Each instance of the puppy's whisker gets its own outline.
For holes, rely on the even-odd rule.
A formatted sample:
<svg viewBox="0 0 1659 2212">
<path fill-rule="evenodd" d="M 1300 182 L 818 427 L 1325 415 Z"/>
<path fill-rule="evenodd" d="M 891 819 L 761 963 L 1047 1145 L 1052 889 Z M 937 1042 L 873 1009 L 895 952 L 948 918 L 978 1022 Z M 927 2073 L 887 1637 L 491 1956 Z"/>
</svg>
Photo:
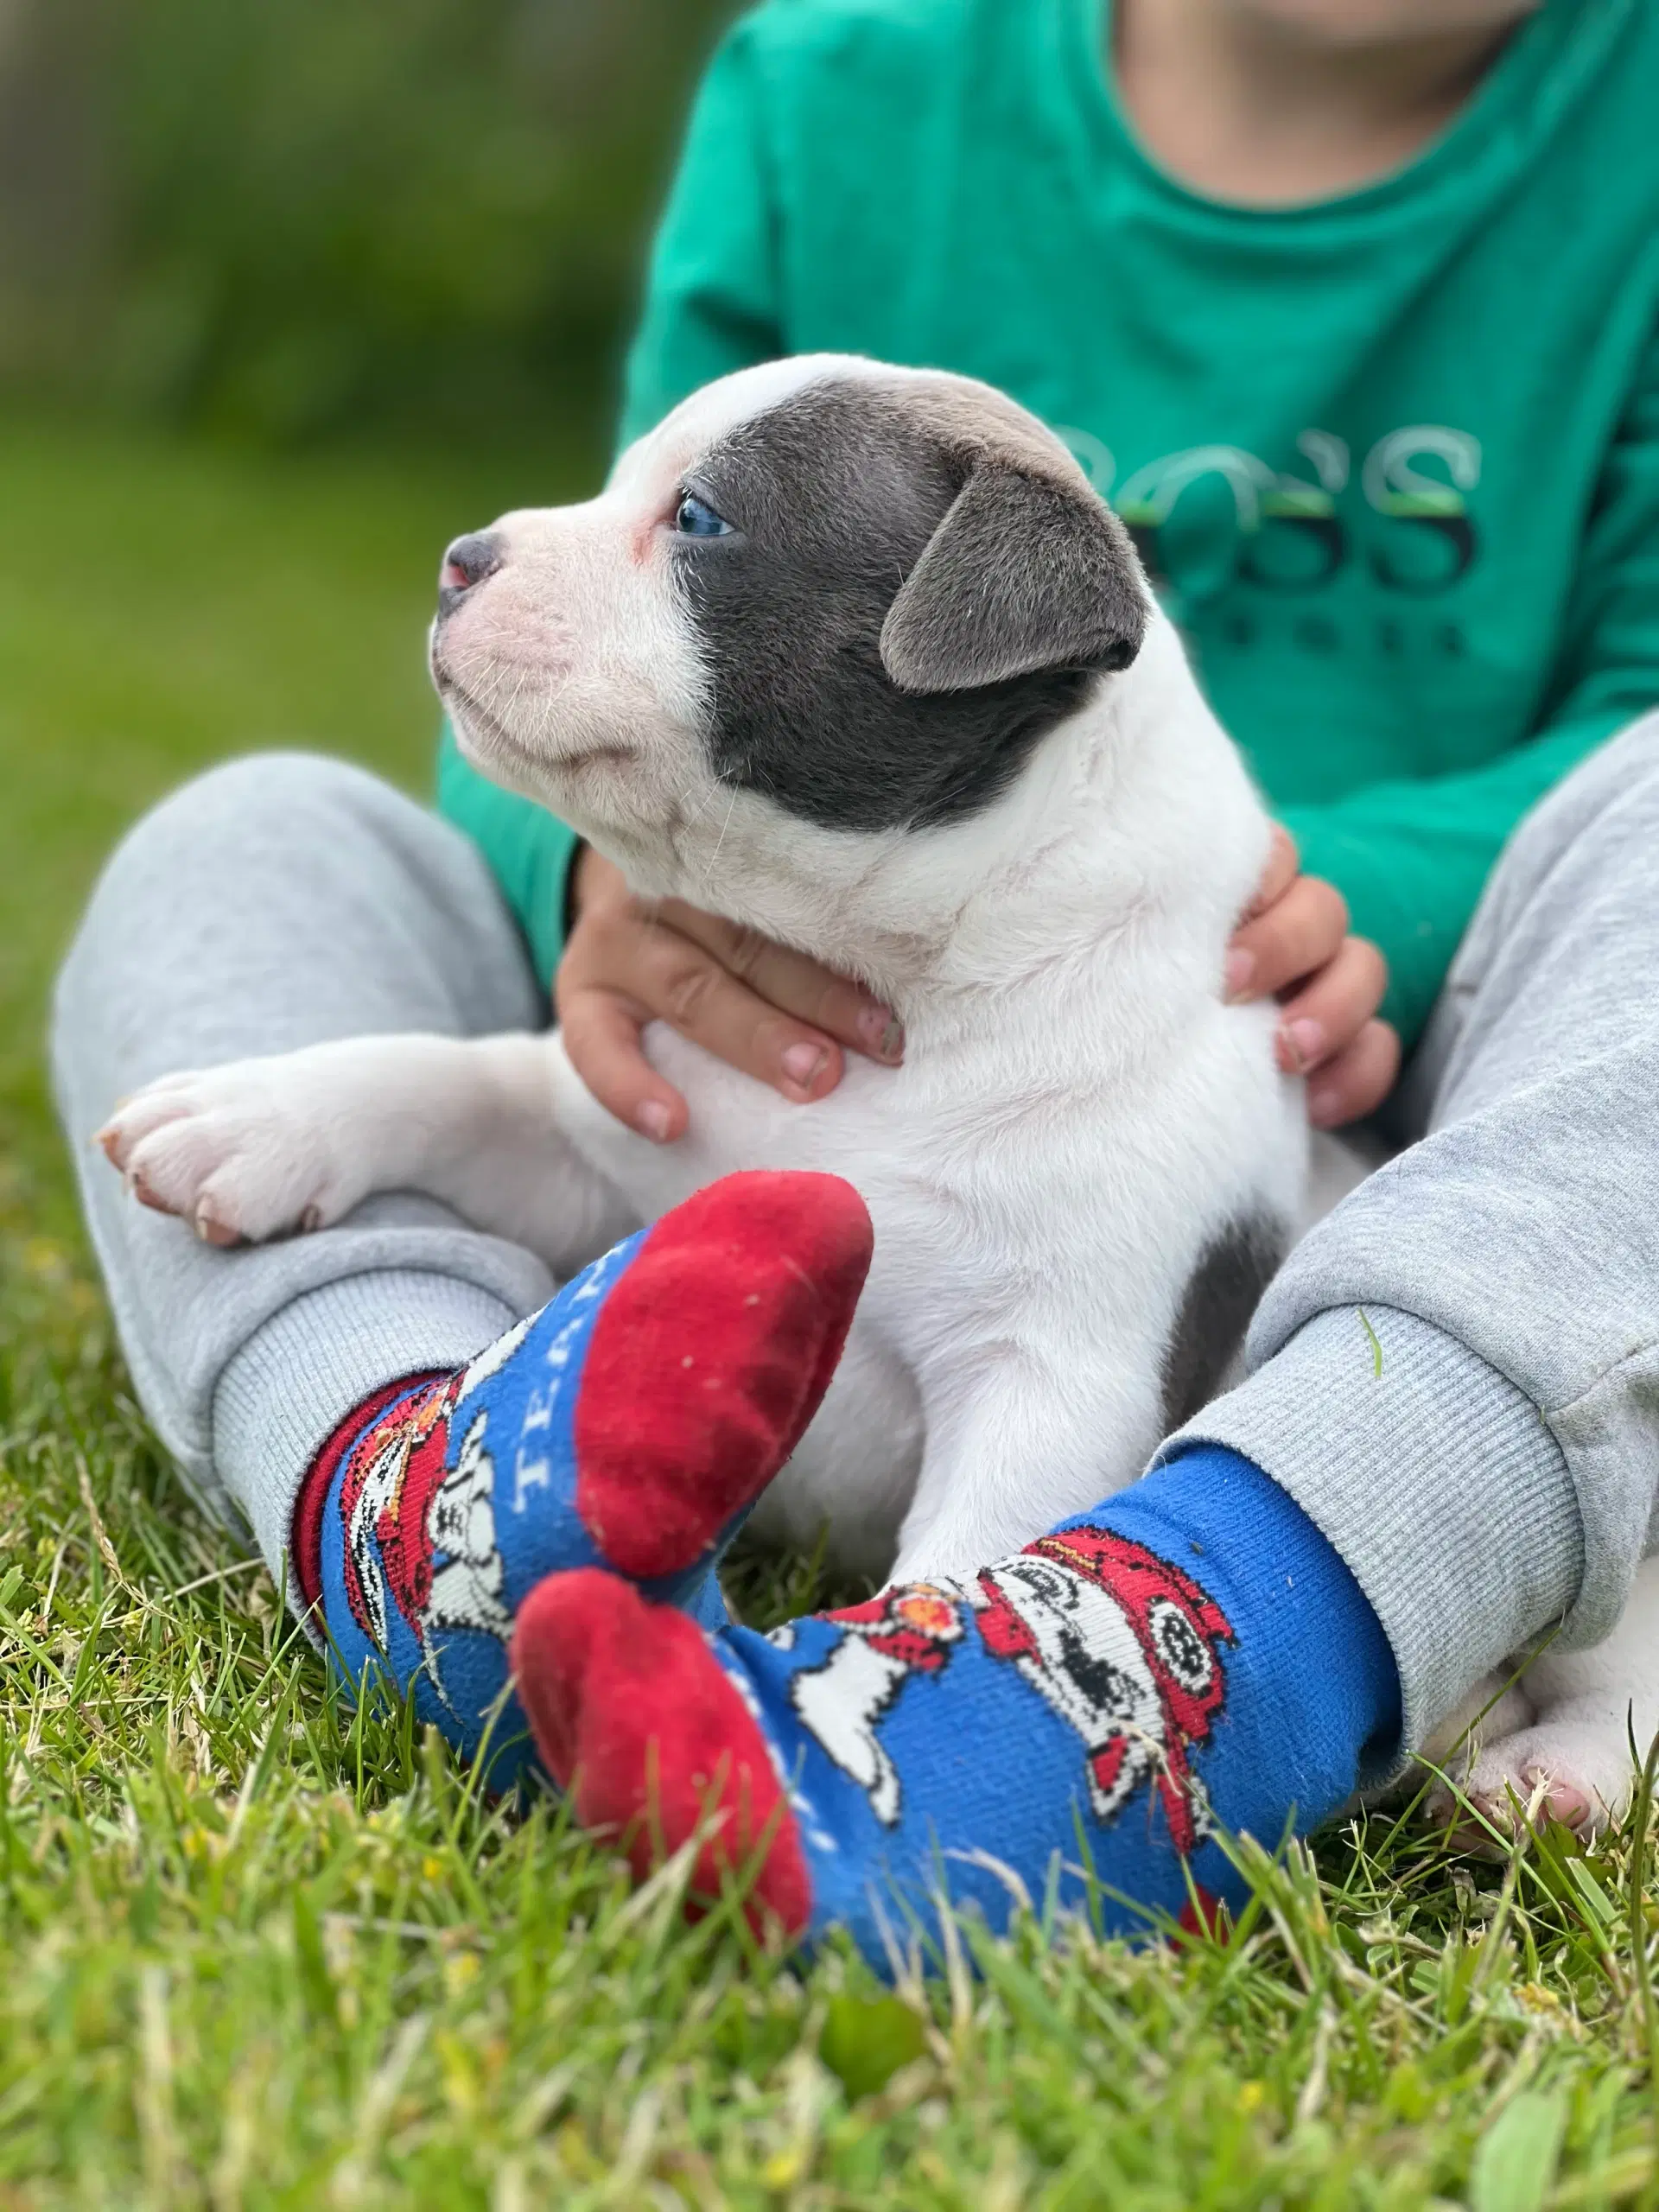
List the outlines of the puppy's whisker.
<svg viewBox="0 0 1659 2212">
<path fill-rule="evenodd" d="M 718 839 L 706 865 L 702 872 L 701 880 L 705 890 L 709 887 L 713 870 L 717 861 L 734 810 L 738 792 L 734 789 Z"/>
<path fill-rule="evenodd" d="M 677 824 L 671 820 L 669 833 L 671 846 L 676 859 L 684 863 L 683 842 L 717 792 L 719 786 L 711 785 L 689 815 Z M 676 802 L 673 811 L 677 812 L 696 785 L 689 785 Z"/>
<path fill-rule="evenodd" d="M 697 822 L 717 795 L 718 786 L 710 786 L 685 820 L 684 827 L 689 828 Z"/>
<path fill-rule="evenodd" d="M 537 732 L 539 737 L 545 737 L 550 730 L 557 707 L 572 680 L 570 672 L 567 670 L 550 680 L 543 673 Z"/>
<path fill-rule="evenodd" d="M 496 721 L 503 720 L 505 706 L 511 703 L 504 701 L 504 678 L 499 664 L 492 662 L 486 664 L 473 679 L 474 694 L 486 712 Z"/>
<path fill-rule="evenodd" d="M 514 673 L 515 677 L 506 704 L 508 712 L 517 709 L 531 680 L 531 672 L 528 667 L 520 666 Z"/>
<path fill-rule="evenodd" d="M 527 690 L 534 680 L 534 671 L 525 665 L 518 669 L 507 702 L 506 713 L 515 713 L 518 709 Z"/>
</svg>

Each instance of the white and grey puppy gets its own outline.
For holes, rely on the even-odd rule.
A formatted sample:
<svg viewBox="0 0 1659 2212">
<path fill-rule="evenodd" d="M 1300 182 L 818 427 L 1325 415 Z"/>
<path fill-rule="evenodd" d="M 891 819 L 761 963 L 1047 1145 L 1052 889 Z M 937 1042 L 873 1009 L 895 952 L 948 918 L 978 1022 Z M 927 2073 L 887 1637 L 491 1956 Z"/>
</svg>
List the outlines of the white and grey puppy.
<svg viewBox="0 0 1659 2212">
<path fill-rule="evenodd" d="M 354 1039 L 160 1081 L 120 1109 L 104 1141 L 138 1193 L 222 1243 L 326 1226 L 376 1189 L 428 1190 L 479 1226 L 534 1247 L 562 1274 L 726 1172 L 760 1166 L 838 1171 L 862 1192 L 876 1224 L 875 1262 L 844 1362 L 823 1411 L 757 1517 L 777 1538 L 810 1540 L 825 1522 L 841 1561 L 900 1578 L 969 1573 L 1139 1475 L 1158 1440 L 1212 1393 L 1268 1272 L 1313 1211 L 1300 1089 L 1274 1071 L 1271 1009 L 1221 1003 L 1223 948 L 1262 869 L 1268 824 L 1235 751 L 1205 707 L 1118 522 L 1037 421 L 991 389 L 961 378 L 822 355 L 742 372 L 700 391 L 622 456 L 601 496 L 578 507 L 517 513 L 451 548 L 431 643 L 432 671 L 470 758 L 573 823 L 645 894 L 676 894 L 858 975 L 902 1017 L 907 1055 L 893 1071 L 855 1058 L 832 1095 L 803 1109 L 653 1024 L 646 1053 L 691 1104 L 690 1134 L 661 1148 L 613 1121 L 575 1077 L 557 1036 Z M 1499 1817 L 1541 1770 L 1567 1778 L 1595 1814 L 1628 1792 L 1624 1712 L 1635 1685 L 1654 1701 L 1659 1572 L 1650 1561 L 1619 1630 L 1593 1653 L 1548 1655 L 1490 1717 L 1471 1787 Z M 1353 1172 L 1328 1156 L 1319 1173 L 1327 1204 Z"/>
<path fill-rule="evenodd" d="M 430 648 L 433 672 L 470 759 L 571 822 L 645 893 L 677 894 L 858 975 L 900 1015 L 908 1043 L 900 1069 L 854 1061 L 832 1095 L 801 1108 L 653 1024 L 645 1052 L 690 1103 L 690 1134 L 662 1147 L 619 1125 L 583 1089 L 555 1033 L 476 1040 L 374 1036 L 162 1081 L 120 1110 L 109 1148 L 142 1192 L 219 1242 L 326 1225 L 374 1189 L 417 1187 L 542 1253 L 560 1274 L 728 1170 L 764 1166 L 838 1171 L 862 1192 L 876 1225 L 875 1262 L 841 1373 L 817 1423 L 761 1508 L 762 1529 L 804 1541 L 827 1522 L 836 1558 L 858 1569 L 910 1576 L 970 1571 L 1138 1475 L 1160 1437 L 1211 1393 L 1301 1211 L 1307 1150 L 1300 1090 L 1274 1069 L 1270 1008 L 1223 1006 L 1223 948 L 1263 868 L 1268 823 L 1236 752 L 1206 708 L 1121 526 L 1059 443 L 1021 408 L 968 379 L 821 355 L 742 372 L 702 391 L 622 456 L 600 498 L 567 509 L 518 512 L 452 548 Z"/>
</svg>

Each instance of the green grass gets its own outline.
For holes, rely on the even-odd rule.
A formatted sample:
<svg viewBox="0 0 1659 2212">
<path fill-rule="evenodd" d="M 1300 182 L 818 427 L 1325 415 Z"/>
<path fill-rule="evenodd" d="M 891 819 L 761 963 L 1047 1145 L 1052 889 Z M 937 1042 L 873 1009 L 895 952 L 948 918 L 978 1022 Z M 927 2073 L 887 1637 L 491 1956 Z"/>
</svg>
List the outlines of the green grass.
<svg viewBox="0 0 1659 2212">
<path fill-rule="evenodd" d="M 270 464 L 38 423 L 0 432 L 0 2207 L 887 2207 L 1338 2208 L 1459 2203 L 1485 2212 L 1657 2202 L 1646 1948 L 1659 1910 L 1649 1853 L 1628 1834 L 1587 1859 L 1555 1846 L 1504 1869 L 1450 1862 L 1418 1825 L 1378 1820 L 1269 1869 L 1233 1943 L 1136 1951 L 1035 1918 L 967 1971 L 887 1997 L 855 1961 L 833 1952 L 808 1970 L 754 1950 L 729 1913 L 683 1927 L 673 1869 L 632 1897 L 616 1865 L 545 1807 L 520 1822 L 480 1805 L 435 1744 L 343 1708 L 283 1619 L 270 1585 L 186 1503 L 133 1404 L 82 1243 L 39 1074 L 37 1042 L 52 967 L 100 855 L 145 801 L 222 752 L 281 739 L 338 747 L 418 787 L 432 734 L 418 643 L 438 545 L 512 496 L 569 485 L 571 472 L 350 458 Z M 747 1590 L 766 1608 L 804 1594 L 751 1568 Z"/>
</svg>

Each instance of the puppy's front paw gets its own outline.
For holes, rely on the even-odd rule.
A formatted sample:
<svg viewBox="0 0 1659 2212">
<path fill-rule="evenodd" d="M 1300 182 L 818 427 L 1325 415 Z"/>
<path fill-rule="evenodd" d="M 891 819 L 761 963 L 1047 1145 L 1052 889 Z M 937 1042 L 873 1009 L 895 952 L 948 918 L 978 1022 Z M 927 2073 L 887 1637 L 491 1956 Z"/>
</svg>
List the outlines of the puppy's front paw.
<svg viewBox="0 0 1659 2212">
<path fill-rule="evenodd" d="M 1575 1719 L 1552 1722 L 1545 1720 L 1484 1746 L 1459 1784 L 1460 1797 L 1441 1788 L 1430 1797 L 1428 1811 L 1447 1827 L 1453 1842 L 1486 1855 L 1500 1855 L 1522 1823 L 1536 1827 L 1553 1818 L 1586 1838 L 1621 1817 L 1630 1799 L 1633 1774 L 1628 1743 L 1616 1725 Z"/>
<path fill-rule="evenodd" d="M 188 1221 L 204 1241 L 221 1247 L 324 1227 L 349 1205 L 318 1129 L 286 1091 L 277 1061 L 251 1061 L 160 1078 L 123 1102 L 94 1139 L 143 1205 Z"/>
</svg>

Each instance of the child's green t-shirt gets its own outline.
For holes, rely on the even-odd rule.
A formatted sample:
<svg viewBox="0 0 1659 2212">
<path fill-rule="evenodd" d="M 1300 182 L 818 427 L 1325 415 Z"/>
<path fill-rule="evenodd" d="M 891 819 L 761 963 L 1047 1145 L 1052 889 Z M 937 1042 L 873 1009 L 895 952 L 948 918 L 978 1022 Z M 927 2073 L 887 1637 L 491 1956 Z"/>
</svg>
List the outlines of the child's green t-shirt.
<svg viewBox="0 0 1659 2212">
<path fill-rule="evenodd" d="M 1497 855 L 1519 816 L 1591 747 L 1659 696 L 1659 9 L 1642 0 L 1550 0 L 1520 28 L 1454 125 L 1401 173 L 1338 200 L 1272 213 L 1212 204 L 1169 180 L 1141 153 L 1113 99 L 1104 0 L 774 0 L 736 25 L 708 72 L 658 243 L 629 374 L 624 432 L 635 435 L 690 389 L 731 369 L 780 353 L 832 348 L 969 372 L 1002 386 L 1058 429 L 1134 531 L 1211 699 L 1314 870 L 1334 880 L 1391 963 L 1390 1012 L 1410 1039 L 1421 1026 Z M 538 809 L 483 784 L 446 744 L 440 804 L 481 841 L 548 974 L 558 954 L 571 834 Z"/>
</svg>

